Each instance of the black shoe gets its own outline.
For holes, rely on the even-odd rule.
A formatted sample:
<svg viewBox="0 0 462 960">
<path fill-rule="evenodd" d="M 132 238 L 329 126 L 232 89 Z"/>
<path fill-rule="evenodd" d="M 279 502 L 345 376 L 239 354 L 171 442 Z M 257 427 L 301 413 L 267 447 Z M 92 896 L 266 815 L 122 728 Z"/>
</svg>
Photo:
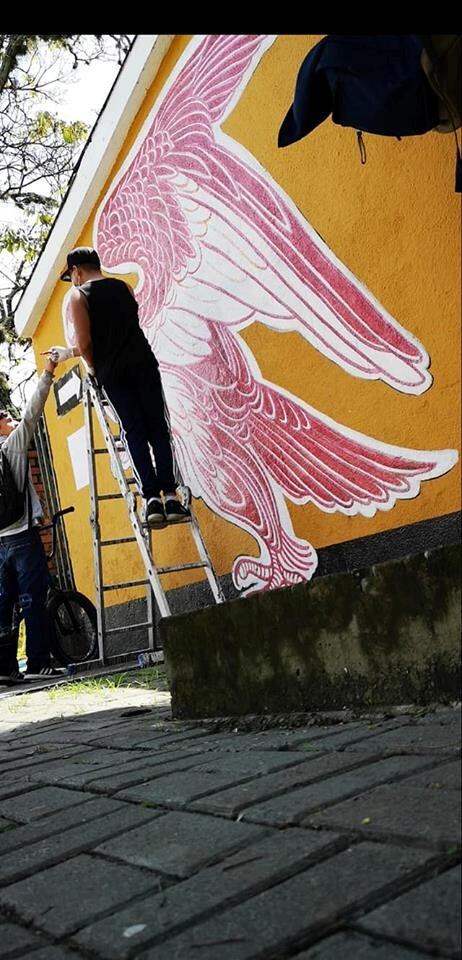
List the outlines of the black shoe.
<svg viewBox="0 0 462 960">
<path fill-rule="evenodd" d="M 37 671 L 26 671 L 26 678 L 31 679 L 39 679 L 46 678 L 55 679 L 65 677 L 68 671 L 64 668 L 55 668 L 51 666 L 45 666 Z"/>
<path fill-rule="evenodd" d="M 160 529 L 166 527 L 167 520 L 163 502 L 157 498 L 152 498 L 147 501 L 145 520 L 149 527 L 155 529 Z"/>
<path fill-rule="evenodd" d="M 6 675 L 0 675 L 0 686 L 7 686 L 11 687 L 16 686 L 26 686 L 28 682 L 27 677 L 18 670 L 15 670 L 10 673 Z"/>
<path fill-rule="evenodd" d="M 168 523 L 176 523 L 189 521 L 191 517 L 190 511 L 186 508 L 176 499 L 167 499 L 165 503 L 165 513 Z"/>
</svg>

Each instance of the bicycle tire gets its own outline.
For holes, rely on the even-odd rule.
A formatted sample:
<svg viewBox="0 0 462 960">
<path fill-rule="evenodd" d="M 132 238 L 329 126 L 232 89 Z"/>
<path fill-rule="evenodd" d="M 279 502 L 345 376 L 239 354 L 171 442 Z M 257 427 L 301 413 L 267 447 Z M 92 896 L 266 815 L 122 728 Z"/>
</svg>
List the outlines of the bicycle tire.
<svg viewBox="0 0 462 960">
<path fill-rule="evenodd" d="M 98 649 L 97 636 L 97 618 L 96 609 L 91 601 L 84 595 L 77 591 L 60 591 L 54 593 L 46 604 L 50 627 L 50 641 L 51 651 L 55 658 L 64 666 L 73 663 L 79 663 L 94 659 Z"/>
</svg>

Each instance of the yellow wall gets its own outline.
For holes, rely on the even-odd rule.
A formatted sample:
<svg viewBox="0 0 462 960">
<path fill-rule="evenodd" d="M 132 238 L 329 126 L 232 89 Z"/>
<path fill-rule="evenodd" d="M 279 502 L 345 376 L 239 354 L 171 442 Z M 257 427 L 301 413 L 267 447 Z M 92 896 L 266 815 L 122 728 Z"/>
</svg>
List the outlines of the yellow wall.
<svg viewBox="0 0 462 960">
<path fill-rule="evenodd" d="M 319 37 L 285 36 L 280 37 L 263 57 L 222 130 L 247 148 L 287 193 L 341 261 L 371 290 L 382 305 L 424 344 L 431 358 L 432 388 L 419 397 L 398 393 L 380 382 L 355 379 L 321 355 L 294 333 L 278 334 L 256 323 L 241 333 L 254 353 L 263 375 L 338 422 L 381 441 L 413 449 L 460 448 L 460 199 L 454 192 L 454 143 L 452 137 L 433 134 L 398 141 L 366 135 L 367 163 L 361 166 L 354 131 L 336 126 L 329 119 L 299 144 L 278 151 L 277 131 L 291 100 L 300 62 Z M 460 505 L 460 465 L 442 477 L 422 483 L 420 495 L 370 519 L 323 513 L 313 506 L 288 506 L 295 533 L 319 547 L 383 531 L 457 510 Z M 84 423 L 80 407 L 61 419 L 57 417 L 54 402 L 49 400 L 46 411 L 62 504 L 75 503 L 77 512 L 66 522 L 78 587 L 92 595 L 92 571 L 88 515 L 88 487 L 76 493 L 65 437 Z M 238 528 L 215 516 L 200 502 L 197 511 L 218 573 L 228 573 L 238 553 L 258 554 L 257 543 Z M 190 38 L 177 37 L 130 132 L 111 179 L 126 156 L 167 77 Z M 51 343 L 62 342 L 61 303 L 67 288 L 59 282 L 32 342 L 37 353 Z M 160 563 L 176 560 L 185 530 L 158 534 Z M 123 511 L 118 504 L 107 509 L 113 536 L 122 534 Z M 123 580 L 136 576 L 134 553 L 123 553 Z M 92 244 L 92 220 L 101 198 L 95 196 L 95 206 L 78 243 Z M 110 561 L 109 577 L 120 578 L 121 550 Z M 166 588 L 198 578 L 191 575 L 165 583 Z M 113 594 L 110 602 L 121 602 L 124 596 Z"/>
</svg>

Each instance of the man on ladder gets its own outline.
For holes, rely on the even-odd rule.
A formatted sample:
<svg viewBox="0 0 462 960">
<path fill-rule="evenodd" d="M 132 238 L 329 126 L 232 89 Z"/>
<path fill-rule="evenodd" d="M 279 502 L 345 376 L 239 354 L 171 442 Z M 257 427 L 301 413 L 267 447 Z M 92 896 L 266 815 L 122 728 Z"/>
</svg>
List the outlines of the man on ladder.
<svg viewBox="0 0 462 960">
<path fill-rule="evenodd" d="M 70 304 L 70 312 L 75 331 L 76 346 L 72 348 L 53 346 L 45 354 L 57 361 L 81 356 L 104 389 L 120 420 L 146 504 L 145 518 L 150 528 L 163 528 L 168 523 L 189 521 L 189 511 L 177 498 L 173 456 L 158 363 L 139 324 L 138 307 L 132 288 L 122 280 L 102 276 L 97 250 L 80 246 L 67 255 L 67 268 L 61 276 L 62 280 L 73 282 Z M 152 460 L 150 447 L 154 453 L 155 469 Z"/>
</svg>

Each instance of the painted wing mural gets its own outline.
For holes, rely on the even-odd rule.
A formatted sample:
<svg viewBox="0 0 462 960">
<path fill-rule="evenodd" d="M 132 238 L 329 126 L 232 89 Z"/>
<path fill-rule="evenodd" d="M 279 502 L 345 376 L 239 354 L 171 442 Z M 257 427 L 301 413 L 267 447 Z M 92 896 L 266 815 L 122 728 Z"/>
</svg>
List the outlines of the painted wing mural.
<svg viewBox="0 0 462 960">
<path fill-rule="evenodd" d="M 373 516 L 377 510 L 390 510 L 397 500 L 416 497 L 422 480 L 445 474 L 458 459 L 455 450 L 417 451 L 383 444 L 335 422 L 286 391 L 264 379 L 254 356 L 238 332 L 255 320 L 281 332 L 297 331 L 308 343 L 355 377 L 381 380 L 394 389 L 418 395 L 430 387 L 429 359 L 422 345 L 394 320 L 321 240 L 289 198 L 243 146 L 223 133 L 220 126 L 239 98 L 260 59 L 276 38 L 262 34 L 195 37 L 186 49 L 98 211 L 93 235 L 105 272 L 138 274 L 136 291 L 142 325 L 159 361 L 180 465 L 186 484 L 214 511 L 251 534 L 258 541 L 260 557 L 238 556 L 232 569 L 236 588 L 249 591 L 274 588 L 310 579 L 317 566 L 316 552 L 309 543 L 295 536 L 286 506 L 286 498 L 297 504 L 313 503 L 323 511 Z"/>
</svg>

